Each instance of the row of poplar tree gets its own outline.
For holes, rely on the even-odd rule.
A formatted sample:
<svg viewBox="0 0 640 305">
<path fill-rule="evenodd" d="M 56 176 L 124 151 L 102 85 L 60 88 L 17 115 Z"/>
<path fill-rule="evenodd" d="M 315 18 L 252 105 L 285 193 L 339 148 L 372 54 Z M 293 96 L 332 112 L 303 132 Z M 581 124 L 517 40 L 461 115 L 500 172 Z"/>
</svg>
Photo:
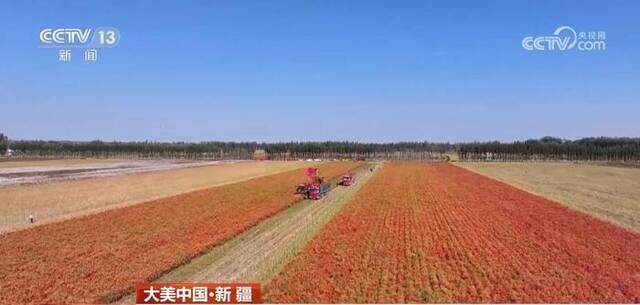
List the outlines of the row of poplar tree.
<svg viewBox="0 0 640 305">
<path fill-rule="evenodd" d="M 485 161 L 510 161 L 533 160 L 572 160 L 595 161 L 635 162 L 640 161 L 640 138 L 611 138 L 607 137 L 585 138 L 574 140 L 567 140 L 550 137 L 546 137 L 539 139 L 508 143 L 492 142 L 458 144 L 457 152 L 461 160 Z"/>
<path fill-rule="evenodd" d="M 620 138 L 604 137 L 569 140 L 551 137 L 506 143 L 500 142 L 448 143 L 416 142 L 378 143 L 364 143 L 344 141 L 259 143 L 255 142 L 173 142 L 169 143 L 144 141 L 136 142 L 72 141 L 10 140 L 0 132 L 0 154 L 10 147 L 16 157 L 41 157 L 150 158 L 213 159 L 252 159 L 255 150 L 265 150 L 268 159 L 335 158 L 390 159 L 449 159 L 445 156 L 457 154 L 459 161 L 507 161 L 530 160 L 573 160 L 596 161 L 640 161 L 640 138 Z"/>
</svg>

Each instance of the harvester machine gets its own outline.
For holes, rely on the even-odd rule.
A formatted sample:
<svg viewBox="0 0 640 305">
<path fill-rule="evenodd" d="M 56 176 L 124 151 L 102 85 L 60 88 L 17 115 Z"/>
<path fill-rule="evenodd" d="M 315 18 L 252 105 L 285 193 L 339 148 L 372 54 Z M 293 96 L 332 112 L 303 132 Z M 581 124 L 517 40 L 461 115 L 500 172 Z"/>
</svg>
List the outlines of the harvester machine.
<svg viewBox="0 0 640 305">
<path fill-rule="evenodd" d="M 304 183 L 298 185 L 296 189 L 296 194 L 300 194 L 306 199 L 317 200 L 323 197 L 330 189 L 330 184 L 324 183 L 324 178 L 318 174 L 318 168 L 310 167 L 305 170 L 305 174 L 308 178 L 308 182 Z"/>
</svg>

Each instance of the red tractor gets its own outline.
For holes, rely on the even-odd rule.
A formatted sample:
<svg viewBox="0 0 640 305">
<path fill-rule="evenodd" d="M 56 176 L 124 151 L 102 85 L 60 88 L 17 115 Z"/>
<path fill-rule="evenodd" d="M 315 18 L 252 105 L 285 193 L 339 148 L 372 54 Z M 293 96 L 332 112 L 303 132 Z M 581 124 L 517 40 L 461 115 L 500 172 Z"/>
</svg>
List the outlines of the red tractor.
<svg viewBox="0 0 640 305">
<path fill-rule="evenodd" d="M 339 183 L 339 185 L 346 186 L 350 186 L 354 184 L 355 182 L 355 174 L 347 174 L 349 175 L 344 175 Z"/>
<path fill-rule="evenodd" d="M 318 200 L 322 197 L 328 192 L 330 188 L 329 184 L 324 184 L 324 178 L 318 175 L 318 168 L 309 167 L 305 171 L 305 175 L 309 178 L 309 182 L 300 184 L 297 186 L 295 194 L 302 194 L 304 199 Z"/>
</svg>

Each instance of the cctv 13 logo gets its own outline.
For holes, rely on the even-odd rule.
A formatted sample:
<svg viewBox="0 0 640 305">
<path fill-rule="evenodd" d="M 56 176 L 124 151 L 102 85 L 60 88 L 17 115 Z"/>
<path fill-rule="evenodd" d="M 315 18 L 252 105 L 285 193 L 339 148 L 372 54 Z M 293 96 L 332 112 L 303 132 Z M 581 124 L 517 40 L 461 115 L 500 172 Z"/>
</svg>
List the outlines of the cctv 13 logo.
<svg viewBox="0 0 640 305">
<path fill-rule="evenodd" d="M 120 33 L 116 27 L 99 27 L 94 29 L 90 28 L 45 28 L 40 33 L 40 45 L 44 47 L 85 47 L 98 48 L 105 47 L 107 48 L 114 47 L 120 42 Z"/>
</svg>

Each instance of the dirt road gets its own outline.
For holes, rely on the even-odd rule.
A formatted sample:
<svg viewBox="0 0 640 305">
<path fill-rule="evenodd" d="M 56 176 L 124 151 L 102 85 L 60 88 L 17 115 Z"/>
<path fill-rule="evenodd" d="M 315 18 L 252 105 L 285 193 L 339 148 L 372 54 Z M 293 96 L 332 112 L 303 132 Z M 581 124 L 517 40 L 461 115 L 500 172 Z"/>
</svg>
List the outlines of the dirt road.
<svg viewBox="0 0 640 305">
<path fill-rule="evenodd" d="M 313 237 L 360 189 L 378 170 L 381 165 L 370 165 L 375 169 L 371 173 L 368 166 L 358 172 L 356 184 L 350 187 L 339 186 L 334 189 L 325 197 L 317 201 L 306 200 L 298 203 L 286 210 L 266 220 L 249 230 L 215 248 L 211 251 L 178 268 L 158 279 L 157 282 L 229 282 L 233 281 L 266 283 L 273 275 L 301 250 L 305 243 Z M 130 297 L 120 301 L 124 303 L 131 302 L 134 298 Z"/>
</svg>

